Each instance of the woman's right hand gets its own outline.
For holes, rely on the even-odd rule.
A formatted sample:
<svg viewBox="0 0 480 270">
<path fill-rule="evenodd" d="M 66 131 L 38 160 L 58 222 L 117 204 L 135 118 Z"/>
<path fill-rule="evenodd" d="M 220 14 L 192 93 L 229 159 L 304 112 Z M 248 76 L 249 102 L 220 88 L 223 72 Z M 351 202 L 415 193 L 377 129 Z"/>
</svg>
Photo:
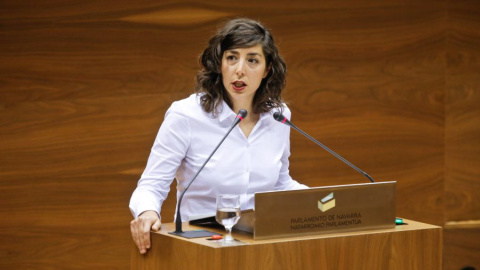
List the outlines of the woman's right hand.
<svg viewBox="0 0 480 270">
<path fill-rule="evenodd" d="M 132 237 L 141 254 L 145 254 L 151 246 L 150 232 L 151 230 L 156 231 L 160 229 L 161 223 L 159 216 L 155 211 L 149 210 L 139 215 L 137 218 L 131 221 L 130 226 Z"/>
</svg>

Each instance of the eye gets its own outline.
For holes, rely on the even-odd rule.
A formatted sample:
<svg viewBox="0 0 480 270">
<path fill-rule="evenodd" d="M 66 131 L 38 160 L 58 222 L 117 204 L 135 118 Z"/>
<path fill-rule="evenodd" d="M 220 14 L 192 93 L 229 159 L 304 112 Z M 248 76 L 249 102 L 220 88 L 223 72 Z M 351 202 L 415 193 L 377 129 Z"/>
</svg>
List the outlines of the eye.
<svg viewBox="0 0 480 270">
<path fill-rule="evenodd" d="M 259 62 L 259 60 L 255 58 L 251 58 L 247 60 L 251 63 L 258 64 Z"/>
<path fill-rule="evenodd" d="M 226 58 L 229 62 L 230 61 L 236 60 L 236 57 L 233 55 L 227 55 Z"/>
</svg>

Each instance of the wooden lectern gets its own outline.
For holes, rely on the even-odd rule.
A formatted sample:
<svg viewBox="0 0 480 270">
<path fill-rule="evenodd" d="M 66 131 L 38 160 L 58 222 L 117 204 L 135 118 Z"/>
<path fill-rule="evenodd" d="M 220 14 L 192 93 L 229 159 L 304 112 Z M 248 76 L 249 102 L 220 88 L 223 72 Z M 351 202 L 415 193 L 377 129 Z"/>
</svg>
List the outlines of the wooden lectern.
<svg viewBox="0 0 480 270">
<path fill-rule="evenodd" d="M 442 231 L 440 227 L 409 220 L 404 220 L 406 224 L 397 226 L 392 229 L 372 230 L 286 238 L 263 240 L 253 240 L 253 235 L 241 232 L 234 232 L 233 237 L 246 244 L 237 246 L 222 246 L 205 238 L 188 239 L 175 236 L 168 233 L 174 230 L 175 224 L 163 224 L 160 232 L 152 232 L 152 246 L 146 255 L 141 255 L 133 243 L 131 251 L 131 269 L 237 269 L 341 269 L 390 270 L 399 269 L 403 270 L 426 269 L 433 270 L 442 268 Z M 205 228 L 183 223 L 184 230 L 201 229 Z M 224 233 L 222 229 L 207 229 Z"/>
</svg>

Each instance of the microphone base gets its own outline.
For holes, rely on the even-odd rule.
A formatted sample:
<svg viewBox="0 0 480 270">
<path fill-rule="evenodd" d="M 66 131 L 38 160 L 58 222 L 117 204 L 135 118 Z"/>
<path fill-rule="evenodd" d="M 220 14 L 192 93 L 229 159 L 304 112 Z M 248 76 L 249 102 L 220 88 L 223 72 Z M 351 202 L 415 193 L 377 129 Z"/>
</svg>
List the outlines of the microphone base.
<svg viewBox="0 0 480 270">
<path fill-rule="evenodd" d="M 175 232 L 177 231 L 171 232 L 168 233 L 170 234 L 186 238 L 197 238 L 210 237 L 214 235 L 221 235 L 221 234 L 213 232 L 206 230 L 190 230 L 192 231 Z"/>
</svg>

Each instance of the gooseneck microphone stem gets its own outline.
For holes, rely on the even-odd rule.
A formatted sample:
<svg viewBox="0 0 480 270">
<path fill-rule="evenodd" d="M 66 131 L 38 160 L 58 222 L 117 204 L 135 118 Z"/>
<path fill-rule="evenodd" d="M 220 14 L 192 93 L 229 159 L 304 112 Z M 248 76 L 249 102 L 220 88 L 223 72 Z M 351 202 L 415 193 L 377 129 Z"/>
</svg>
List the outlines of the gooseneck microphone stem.
<svg viewBox="0 0 480 270">
<path fill-rule="evenodd" d="M 314 142 L 325 150 L 339 159 L 357 171 L 362 174 L 366 177 L 373 183 L 374 181 L 367 173 L 363 171 L 353 164 L 332 150 L 309 135 L 298 128 L 292 124 L 291 128 L 292 127 L 293 128 Z"/>
<path fill-rule="evenodd" d="M 367 173 L 363 171 L 341 156 L 335 152 L 306 133 L 297 127 L 293 124 L 284 116 L 279 112 L 275 112 L 274 115 L 275 120 L 276 120 L 289 126 L 297 131 L 330 153 L 352 168 L 366 177 L 370 180 L 370 182 L 374 183 L 374 180 Z"/>
<path fill-rule="evenodd" d="M 246 110 L 242 109 L 238 113 L 234 122 L 231 127 L 212 152 L 192 179 L 189 183 L 185 188 L 180 197 L 178 201 L 177 207 L 176 220 L 175 219 L 176 225 L 176 230 L 174 233 L 178 234 L 182 234 L 183 233 L 182 226 L 181 211 L 180 211 L 182 199 L 183 199 L 184 195 L 193 182 L 197 177 L 214 154 L 223 142 L 235 127 L 245 118 L 247 114 Z"/>
<path fill-rule="evenodd" d="M 182 193 L 179 199 L 178 203 L 176 221 L 176 232 L 179 233 L 183 232 L 182 229 L 182 222 L 180 210 L 181 203 L 185 193 L 199 174 L 203 169 L 214 154 L 223 142 L 233 129 L 235 126 L 234 124 L 225 135 L 220 142 L 209 156 L 207 159 L 192 179 L 186 187 Z"/>
</svg>

